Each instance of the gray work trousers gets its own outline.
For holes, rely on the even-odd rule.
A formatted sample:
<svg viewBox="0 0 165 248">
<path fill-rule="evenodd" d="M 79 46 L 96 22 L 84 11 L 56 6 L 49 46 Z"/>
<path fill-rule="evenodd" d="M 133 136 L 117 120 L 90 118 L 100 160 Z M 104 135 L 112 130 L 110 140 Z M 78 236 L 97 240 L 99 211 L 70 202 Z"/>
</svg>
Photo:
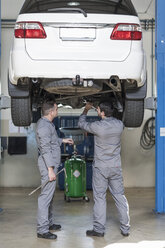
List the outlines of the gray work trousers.
<svg viewBox="0 0 165 248">
<path fill-rule="evenodd" d="M 49 232 L 49 228 L 53 223 L 53 199 L 56 185 L 56 181 L 51 181 L 53 182 L 49 182 L 41 189 L 41 193 L 38 198 L 38 205 L 37 224 L 37 233 L 39 233 L 41 234 Z M 49 180 L 48 174 L 48 170 L 42 158 L 39 158 L 38 164 L 41 176 L 41 184 L 43 184 L 47 181 Z M 55 166 L 54 170 L 55 174 L 57 173 L 57 169 Z"/>
<path fill-rule="evenodd" d="M 115 202 L 119 215 L 120 224 L 120 228 L 123 233 L 128 233 L 130 228 L 129 219 L 129 208 L 127 200 L 124 194 L 124 189 L 123 182 L 122 171 L 121 167 L 105 167 L 103 168 L 93 167 L 93 195 L 94 199 L 93 220 L 93 229 L 96 231 L 100 233 L 104 233 L 105 231 L 106 215 L 106 192 L 108 187 L 110 191 Z"/>
</svg>

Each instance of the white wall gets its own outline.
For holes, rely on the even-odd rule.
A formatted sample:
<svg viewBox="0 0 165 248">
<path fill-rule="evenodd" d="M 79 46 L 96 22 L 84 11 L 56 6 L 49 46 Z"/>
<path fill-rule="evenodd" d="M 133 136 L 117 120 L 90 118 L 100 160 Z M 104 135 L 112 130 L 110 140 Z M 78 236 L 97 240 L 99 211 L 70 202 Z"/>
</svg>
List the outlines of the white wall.
<svg viewBox="0 0 165 248">
<path fill-rule="evenodd" d="M 148 151 L 144 151 L 140 146 L 140 138 L 142 130 L 142 127 L 135 129 L 125 129 L 122 138 L 122 158 L 124 181 L 125 186 L 130 187 L 149 187 L 155 185 L 155 152 L 154 148 Z M 28 142 L 28 151 L 27 155 L 8 155 L 6 151 L 3 155 L 0 166 L 0 186 L 10 187 L 11 186 L 15 187 L 20 186 L 24 187 L 29 186 L 38 186 L 40 178 L 37 166 L 37 150 L 34 131 L 36 125 L 32 125 L 27 134 Z M 7 76 L 9 53 L 13 35 L 13 29 L 9 28 L 2 28 L 2 46 L 1 69 L 2 74 L 1 79 L 2 84 L 1 86 L 3 95 L 7 95 Z M 15 19 L 24 0 L 1 0 L 2 15 L 2 19 Z M 141 19 L 154 18 L 154 0 L 150 6 L 151 0 L 133 0 L 135 6 Z M 148 80 L 148 96 L 151 96 L 151 30 L 147 31 L 143 31 L 144 46 L 147 56 Z M 10 110 L 2 110 L 1 117 L 1 136 L 24 135 L 19 133 L 19 129 L 17 129 L 17 133 L 11 133 L 9 122 L 11 118 Z M 146 110 L 144 121 L 148 119 L 151 115 L 150 111 Z M 147 9 L 147 13 L 143 13 L 146 11 Z"/>
</svg>

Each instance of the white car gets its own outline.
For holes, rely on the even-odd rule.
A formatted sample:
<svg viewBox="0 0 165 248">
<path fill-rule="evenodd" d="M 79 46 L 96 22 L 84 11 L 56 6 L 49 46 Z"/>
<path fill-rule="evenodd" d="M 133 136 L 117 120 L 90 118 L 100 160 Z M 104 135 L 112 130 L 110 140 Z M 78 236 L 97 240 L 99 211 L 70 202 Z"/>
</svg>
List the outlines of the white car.
<svg viewBox="0 0 165 248">
<path fill-rule="evenodd" d="M 32 120 L 33 112 L 39 110 L 43 101 L 53 96 L 58 104 L 69 105 L 75 108 L 80 108 L 84 105 L 83 100 L 92 101 L 95 105 L 100 101 L 105 100 L 112 101 L 116 110 L 116 116 L 124 121 L 126 127 L 136 127 L 140 126 L 143 120 L 144 108 L 144 99 L 146 95 L 146 57 L 143 49 L 142 36 L 142 30 L 140 22 L 131 0 L 79 0 L 75 1 L 69 0 L 26 0 L 17 19 L 15 26 L 13 43 L 10 54 L 9 73 L 9 94 L 11 97 L 11 107 L 13 123 L 17 126 L 27 126 L 31 124 Z"/>
</svg>

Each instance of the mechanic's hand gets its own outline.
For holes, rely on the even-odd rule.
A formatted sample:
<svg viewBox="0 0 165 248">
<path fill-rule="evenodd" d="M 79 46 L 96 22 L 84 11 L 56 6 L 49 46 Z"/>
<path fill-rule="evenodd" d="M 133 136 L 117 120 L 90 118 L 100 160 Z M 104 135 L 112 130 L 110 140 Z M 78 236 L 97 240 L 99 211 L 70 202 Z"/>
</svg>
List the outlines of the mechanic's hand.
<svg viewBox="0 0 165 248">
<path fill-rule="evenodd" d="M 73 139 L 69 138 L 64 138 L 63 141 L 63 143 L 67 143 L 71 145 L 75 144 L 74 143 Z"/>
<path fill-rule="evenodd" d="M 53 167 L 48 167 L 48 173 L 49 181 L 53 181 L 56 180 L 56 176 L 54 172 Z"/>
<path fill-rule="evenodd" d="M 85 108 L 87 111 L 91 109 L 93 107 L 93 103 L 89 102 L 87 102 Z"/>
</svg>

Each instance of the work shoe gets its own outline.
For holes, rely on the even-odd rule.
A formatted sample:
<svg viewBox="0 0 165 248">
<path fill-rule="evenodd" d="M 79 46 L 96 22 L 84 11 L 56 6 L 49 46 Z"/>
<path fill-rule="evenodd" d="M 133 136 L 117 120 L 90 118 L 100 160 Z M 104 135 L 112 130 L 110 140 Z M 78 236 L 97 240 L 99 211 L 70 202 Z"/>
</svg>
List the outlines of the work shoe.
<svg viewBox="0 0 165 248">
<path fill-rule="evenodd" d="M 87 230 L 86 233 L 87 236 L 91 236 L 104 237 L 104 233 L 100 233 L 93 230 Z"/>
<path fill-rule="evenodd" d="M 130 235 L 129 231 L 128 233 L 125 233 L 121 231 L 121 234 L 125 237 L 129 236 Z"/>
<path fill-rule="evenodd" d="M 49 232 L 45 233 L 42 234 L 38 233 L 37 232 L 37 236 L 38 238 L 51 239 L 56 239 L 57 237 L 58 236 Z"/>
<path fill-rule="evenodd" d="M 53 231 L 61 229 L 61 225 L 57 224 L 54 224 L 50 226 L 49 229 L 50 230 L 55 230 Z"/>
</svg>

